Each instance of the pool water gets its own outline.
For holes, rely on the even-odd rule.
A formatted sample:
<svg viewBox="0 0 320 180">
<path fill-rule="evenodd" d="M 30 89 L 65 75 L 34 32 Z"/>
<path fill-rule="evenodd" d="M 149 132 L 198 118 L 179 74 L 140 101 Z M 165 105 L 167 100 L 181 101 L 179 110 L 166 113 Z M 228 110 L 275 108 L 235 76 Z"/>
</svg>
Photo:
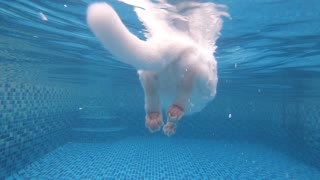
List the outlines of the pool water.
<svg viewBox="0 0 320 180">
<path fill-rule="evenodd" d="M 163 132 L 151 133 L 145 128 L 144 97 L 136 70 L 129 65 L 122 63 L 101 46 L 88 27 L 86 20 L 86 10 L 89 4 L 96 1 L 85 0 L 37 1 L 13 1 L 5 0 L 0 3 L 0 179 L 309 179 L 320 179 L 320 20 L 320 1 L 312 0 L 308 1 L 244 0 L 240 2 L 228 0 L 207 1 L 226 5 L 231 18 L 223 18 L 223 25 L 220 36 L 216 43 L 217 49 L 215 54 L 218 64 L 218 85 L 216 98 L 212 101 L 199 113 L 183 117 L 175 134 L 171 137 L 164 136 Z M 133 11 L 133 7 L 117 1 L 105 0 L 114 8 L 130 31 L 141 39 L 144 39 L 144 28 Z"/>
</svg>

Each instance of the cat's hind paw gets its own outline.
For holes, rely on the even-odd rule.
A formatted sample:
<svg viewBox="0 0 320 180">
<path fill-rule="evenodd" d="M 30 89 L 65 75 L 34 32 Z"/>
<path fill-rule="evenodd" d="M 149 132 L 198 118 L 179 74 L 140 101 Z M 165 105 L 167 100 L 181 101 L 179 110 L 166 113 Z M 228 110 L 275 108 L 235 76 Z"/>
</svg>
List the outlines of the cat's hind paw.
<svg viewBox="0 0 320 180">
<path fill-rule="evenodd" d="M 183 115 L 184 112 L 182 107 L 181 107 L 177 105 L 173 104 L 168 110 L 167 115 L 168 122 L 175 122 L 175 123 L 179 120 L 180 120 Z"/>
<path fill-rule="evenodd" d="M 162 125 L 163 125 L 163 121 L 162 114 L 161 112 L 151 112 L 146 114 L 146 120 L 145 125 L 149 130 L 151 132 L 155 132 L 160 130 Z"/>
<path fill-rule="evenodd" d="M 175 133 L 176 131 L 178 121 L 180 120 L 184 113 L 183 108 L 177 105 L 173 104 L 168 110 L 167 115 L 167 122 L 163 128 L 163 133 L 169 137 Z"/>
<path fill-rule="evenodd" d="M 175 133 L 176 131 L 177 124 L 172 122 L 167 122 L 163 128 L 163 130 L 164 134 L 168 136 L 169 137 Z"/>
</svg>

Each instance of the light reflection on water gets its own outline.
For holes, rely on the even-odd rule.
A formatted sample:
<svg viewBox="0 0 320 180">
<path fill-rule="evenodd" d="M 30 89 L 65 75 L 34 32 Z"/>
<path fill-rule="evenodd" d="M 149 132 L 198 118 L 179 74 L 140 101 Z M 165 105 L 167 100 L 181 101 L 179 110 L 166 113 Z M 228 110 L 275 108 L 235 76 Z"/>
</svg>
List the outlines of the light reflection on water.
<svg viewBox="0 0 320 180">
<path fill-rule="evenodd" d="M 296 1 L 290 2 L 266 0 L 262 1 L 253 1 L 249 3 L 229 1 L 214 1 L 227 5 L 232 19 L 225 18 L 221 36 L 217 41 L 218 48 L 216 54 L 219 67 L 219 89 L 234 87 L 241 89 L 256 91 L 258 88 L 271 90 L 276 93 L 284 88 L 289 92 L 298 92 L 303 90 L 305 86 L 309 86 L 309 93 L 318 93 L 310 90 L 316 88 L 315 83 L 319 84 L 316 79 L 320 76 L 320 27 L 320 5 L 318 0 L 306 3 Z M 30 81 L 37 79 L 45 82 L 49 81 L 70 84 L 80 84 L 92 81 L 104 81 L 107 87 L 108 79 L 125 84 L 130 83 L 138 86 L 139 82 L 133 68 L 119 62 L 103 48 L 90 31 L 87 26 L 85 18 L 88 1 L 70 1 L 66 2 L 44 1 L 0 1 L 0 10 L 0 41 L 1 69 L 6 74 L 0 78 L 3 80 L 11 80 Z M 128 28 L 142 39 L 143 37 L 142 31 L 143 27 L 136 17 L 130 6 L 114 1 L 107 1 L 113 5 Z M 24 66 L 28 73 L 16 71 L 16 66 Z M 313 85 L 302 81 L 309 77 L 315 78 Z M 40 11 L 48 20 L 44 21 L 39 15 Z M 251 83 L 240 83 L 246 81 Z"/>
</svg>

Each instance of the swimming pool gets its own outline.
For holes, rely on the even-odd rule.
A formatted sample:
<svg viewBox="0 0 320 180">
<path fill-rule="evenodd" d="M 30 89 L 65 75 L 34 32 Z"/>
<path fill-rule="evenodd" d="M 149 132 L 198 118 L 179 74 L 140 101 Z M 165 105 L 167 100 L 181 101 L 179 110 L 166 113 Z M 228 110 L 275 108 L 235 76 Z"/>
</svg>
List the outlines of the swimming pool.
<svg viewBox="0 0 320 180">
<path fill-rule="evenodd" d="M 201 112 L 182 118 L 176 133 L 171 137 L 167 137 L 161 132 L 151 133 L 145 128 L 144 95 L 136 70 L 131 66 L 123 63 L 105 50 L 89 29 L 86 20 L 86 12 L 88 5 L 94 1 L 85 0 L 47 1 L 0 1 L 0 175 L 0 179 L 320 179 L 320 105 L 319 101 L 320 79 L 320 1 L 307 1 L 247 0 L 239 2 L 228 0 L 207 1 L 226 5 L 231 18 L 223 18 L 223 25 L 220 36 L 216 43 L 217 48 L 215 55 L 218 65 L 218 78 L 217 95 Z M 107 1 L 117 12 L 130 31 L 141 39 L 144 39 L 144 28 L 133 11 L 133 7 L 117 1 Z"/>
</svg>

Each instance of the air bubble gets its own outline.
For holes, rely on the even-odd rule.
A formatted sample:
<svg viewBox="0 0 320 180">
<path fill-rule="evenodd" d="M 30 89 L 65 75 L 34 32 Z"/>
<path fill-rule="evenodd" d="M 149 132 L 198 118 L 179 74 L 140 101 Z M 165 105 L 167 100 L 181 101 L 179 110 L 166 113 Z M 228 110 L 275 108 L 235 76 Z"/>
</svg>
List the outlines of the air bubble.
<svg viewBox="0 0 320 180">
<path fill-rule="evenodd" d="M 40 18 L 44 21 L 48 21 L 48 18 L 41 12 L 39 12 L 39 14 Z"/>
</svg>

